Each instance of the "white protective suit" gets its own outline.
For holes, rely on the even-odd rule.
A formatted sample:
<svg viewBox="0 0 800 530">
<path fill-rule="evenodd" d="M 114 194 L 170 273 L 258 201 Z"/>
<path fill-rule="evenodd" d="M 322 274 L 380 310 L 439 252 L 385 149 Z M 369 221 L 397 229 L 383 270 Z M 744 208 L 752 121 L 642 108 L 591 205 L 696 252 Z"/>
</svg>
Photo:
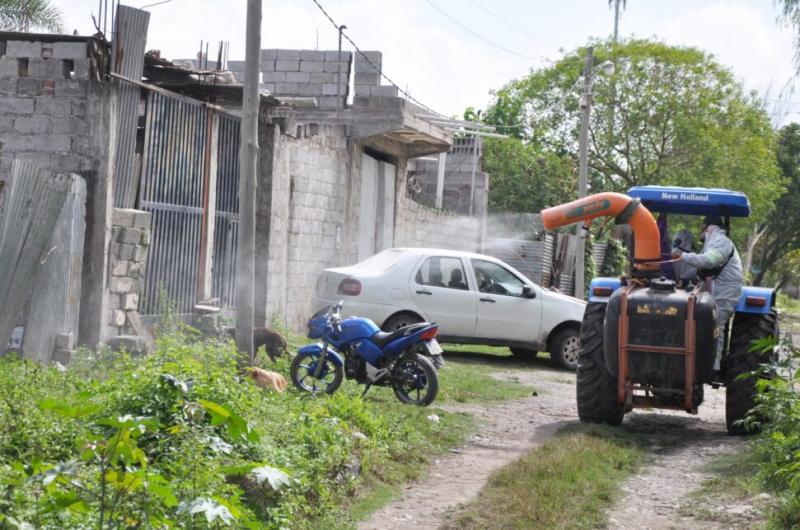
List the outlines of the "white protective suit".
<svg viewBox="0 0 800 530">
<path fill-rule="evenodd" d="M 680 283 L 687 284 L 697 280 L 697 268 L 684 261 L 678 261 L 673 264 L 673 268 L 675 280 Z M 691 252 L 693 244 L 693 235 L 688 229 L 682 229 L 676 235 L 673 241 L 673 246 L 672 253 L 686 253 Z"/>
<path fill-rule="evenodd" d="M 714 369 L 719 370 L 724 341 L 725 326 L 741 296 L 743 283 L 743 273 L 741 259 L 733 243 L 726 235 L 723 229 L 715 225 L 709 225 L 706 230 L 705 243 L 701 253 L 681 253 L 681 262 L 700 269 L 712 269 L 725 265 L 717 277 L 712 283 L 712 292 L 717 304 L 717 314 L 719 330 L 717 338 L 717 349 Z"/>
</svg>

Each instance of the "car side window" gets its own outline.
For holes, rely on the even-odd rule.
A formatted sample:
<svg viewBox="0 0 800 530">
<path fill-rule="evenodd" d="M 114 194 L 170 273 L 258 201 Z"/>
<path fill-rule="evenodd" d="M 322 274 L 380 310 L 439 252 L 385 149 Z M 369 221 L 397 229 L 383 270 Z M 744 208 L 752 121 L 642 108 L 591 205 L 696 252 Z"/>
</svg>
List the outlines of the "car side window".
<svg viewBox="0 0 800 530">
<path fill-rule="evenodd" d="M 472 259 L 472 265 L 475 273 L 479 291 L 485 293 L 522 297 L 524 283 L 512 273 L 503 267 L 495 263 L 482 260 Z"/>
<path fill-rule="evenodd" d="M 415 278 L 416 283 L 421 285 L 464 290 L 468 290 L 468 287 L 462 261 L 458 258 L 433 256 L 428 258 L 422 265 L 418 271 Z"/>
</svg>

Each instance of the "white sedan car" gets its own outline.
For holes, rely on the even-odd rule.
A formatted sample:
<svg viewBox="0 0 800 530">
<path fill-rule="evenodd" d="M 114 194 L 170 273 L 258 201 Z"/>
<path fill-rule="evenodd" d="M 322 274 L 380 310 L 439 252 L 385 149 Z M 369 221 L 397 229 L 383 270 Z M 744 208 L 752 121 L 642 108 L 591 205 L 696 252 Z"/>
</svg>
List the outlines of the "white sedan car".
<svg viewBox="0 0 800 530">
<path fill-rule="evenodd" d="M 508 346 L 515 355 L 527 356 L 539 351 L 548 351 L 554 361 L 566 368 L 575 370 L 578 358 L 580 325 L 586 304 L 577 299 L 541 288 L 510 266 L 495 258 L 475 253 L 419 248 L 396 248 L 383 251 L 353 266 L 327 269 L 318 278 L 314 303 L 315 309 L 344 300 L 343 313 L 370 318 L 386 331 L 423 321 L 439 323 L 439 339 L 444 342 Z"/>
</svg>

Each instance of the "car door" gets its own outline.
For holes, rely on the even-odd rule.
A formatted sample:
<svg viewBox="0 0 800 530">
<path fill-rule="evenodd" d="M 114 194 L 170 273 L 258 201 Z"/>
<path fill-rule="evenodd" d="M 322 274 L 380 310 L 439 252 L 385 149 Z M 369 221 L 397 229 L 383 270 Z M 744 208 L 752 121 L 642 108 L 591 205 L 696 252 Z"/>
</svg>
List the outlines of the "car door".
<svg viewBox="0 0 800 530">
<path fill-rule="evenodd" d="M 523 287 L 528 284 L 508 269 L 495 262 L 475 258 L 471 260 L 471 269 L 478 292 L 476 335 L 479 338 L 504 339 L 511 341 L 522 341 L 536 344 L 540 339 L 542 297 L 538 289 L 533 290 L 537 293 L 535 298 L 523 298 Z"/>
<path fill-rule="evenodd" d="M 473 335 L 476 323 L 476 292 L 469 287 L 465 264 L 461 257 L 432 255 L 422 260 L 410 278 L 412 298 L 430 321 L 439 323 L 441 335 L 452 337 L 469 337 Z"/>
</svg>

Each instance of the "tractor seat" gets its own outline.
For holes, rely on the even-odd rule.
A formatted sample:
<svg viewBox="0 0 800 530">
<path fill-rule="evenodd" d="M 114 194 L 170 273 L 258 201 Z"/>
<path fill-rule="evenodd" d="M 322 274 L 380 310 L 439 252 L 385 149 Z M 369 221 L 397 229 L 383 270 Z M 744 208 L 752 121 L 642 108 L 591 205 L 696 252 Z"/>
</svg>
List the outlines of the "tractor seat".
<svg viewBox="0 0 800 530">
<path fill-rule="evenodd" d="M 429 326 L 430 324 L 426 322 L 422 323 L 412 324 L 390 332 L 386 332 L 378 331 L 369 339 L 375 344 L 381 348 L 385 347 L 388 344 L 397 339 L 415 332 Z"/>
</svg>

